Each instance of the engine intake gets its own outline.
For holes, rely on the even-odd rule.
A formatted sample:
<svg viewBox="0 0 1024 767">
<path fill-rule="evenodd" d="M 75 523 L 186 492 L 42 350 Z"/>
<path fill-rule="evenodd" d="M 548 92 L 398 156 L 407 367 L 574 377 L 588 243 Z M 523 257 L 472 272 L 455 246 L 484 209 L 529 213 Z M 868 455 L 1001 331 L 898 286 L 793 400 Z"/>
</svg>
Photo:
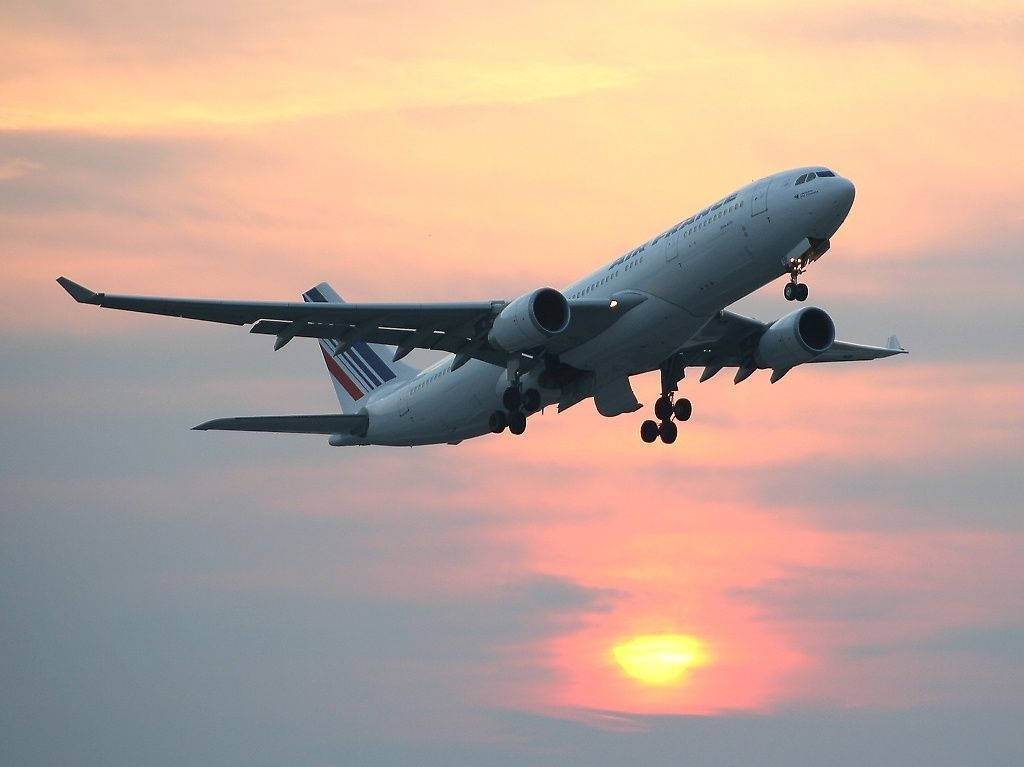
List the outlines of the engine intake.
<svg viewBox="0 0 1024 767">
<path fill-rule="evenodd" d="M 803 307 L 775 321 L 763 334 L 756 349 L 755 358 L 758 367 L 784 371 L 796 365 L 807 362 L 828 350 L 835 340 L 835 328 L 832 319 L 824 310 L 814 307 Z"/>
<path fill-rule="evenodd" d="M 523 351 L 543 345 L 547 338 L 564 331 L 570 323 L 570 309 L 567 299 L 556 289 L 544 287 L 525 294 L 508 304 L 495 319 L 488 335 L 488 342 L 496 348 L 512 353 Z"/>
</svg>

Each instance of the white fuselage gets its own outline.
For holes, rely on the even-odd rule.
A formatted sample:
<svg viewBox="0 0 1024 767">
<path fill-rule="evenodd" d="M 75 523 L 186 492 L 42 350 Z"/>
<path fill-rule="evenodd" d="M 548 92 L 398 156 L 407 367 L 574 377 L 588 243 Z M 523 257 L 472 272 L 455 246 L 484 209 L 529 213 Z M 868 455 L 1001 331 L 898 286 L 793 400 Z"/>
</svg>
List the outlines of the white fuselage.
<svg viewBox="0 0 1024 767">
<path fill-rule="evenodd" d="M 818 169 L 814 166 L 781 172 L 746 186 L 563 289 L 567 299 L 607 299 L 623 290 L 639 291 L 648 297 L 604 332 L 559 356 L 561 361 L 577 369 L 594 372 L 597 381 L 653 371 L 708 322 L 718 311 L 786 273 L 785 256 L 805 238 L 828 240 L 845 220 L 854 199 L 854 185 L 840 176 L 818 178 L 795 187 L 794 182 L 804 172 Z M 332 444 L 412 445 L 455 442 L 489 433 L 488 416 L 501 406 L 501 393 L 507 385 L 506 369 L 474 359 L 453 371 L 450 356 L 412 378 L 374 390 L 364 408 L 369 417 L 369 430 L 364 438 L 334 436 Z M 557 401 L 558 392 L 541 389 L 544 405 Z"/>
</svg>

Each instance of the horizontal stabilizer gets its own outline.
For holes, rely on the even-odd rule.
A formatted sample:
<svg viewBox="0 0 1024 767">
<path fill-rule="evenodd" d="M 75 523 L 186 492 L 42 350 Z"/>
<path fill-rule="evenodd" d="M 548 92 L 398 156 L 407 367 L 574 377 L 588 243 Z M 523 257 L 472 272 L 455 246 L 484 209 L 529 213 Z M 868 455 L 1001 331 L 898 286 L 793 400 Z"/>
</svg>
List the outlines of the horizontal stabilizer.
<svg viewBox="0 0 1024 767">
<path fill-rule="evenodd" d="M 95 300 L 98 294 L 62 276 L 56 280 L 77 302 L 84 303 L 99 303 Z"/>
<path fill-rule="evenodd" d="M 243 417 L 215 419 L 196 426 L 193 430 L 219 430 L 309 434 L 345 434 L 364 437 L 368 428 L 368 416 L 364 414 L 354 415 L 332 414 L 322 415 L 296 415 Z"/>
</svg>

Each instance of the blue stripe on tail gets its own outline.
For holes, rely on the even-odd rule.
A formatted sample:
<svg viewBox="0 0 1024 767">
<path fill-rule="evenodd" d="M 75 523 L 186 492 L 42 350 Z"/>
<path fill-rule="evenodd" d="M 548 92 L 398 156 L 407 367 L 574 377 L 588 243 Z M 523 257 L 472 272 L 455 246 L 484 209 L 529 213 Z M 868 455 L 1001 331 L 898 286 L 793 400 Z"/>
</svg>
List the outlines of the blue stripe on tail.
<svg viewBox="0 0 1024 767">
<path fill-rule="evenodd" d="M 336 359 L 344 368 L 349 375 L 359 381 L 368 392 L 398 377 L 396 373 L 381 358 L 370 345 L 363 341 L 357 342 L 338 355 L 336 341 L 330 341 Z M 330 303 L 317 286 L 303 293 L 303 300 L 307 302 Z"/>
</svg>

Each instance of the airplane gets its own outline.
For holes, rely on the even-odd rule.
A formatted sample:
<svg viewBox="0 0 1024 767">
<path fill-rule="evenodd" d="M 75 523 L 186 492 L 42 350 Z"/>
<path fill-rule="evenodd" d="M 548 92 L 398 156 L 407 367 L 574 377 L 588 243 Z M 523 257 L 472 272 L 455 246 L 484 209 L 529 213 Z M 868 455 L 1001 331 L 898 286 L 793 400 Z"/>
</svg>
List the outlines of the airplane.
<svg viewBox="0 0 1024 767">
<path fill-rule="evenodd" d="M 833 320 L 822 308 L 802 306 L 769 324 L 728 311 L 724 308 L 785 274 L 784 299 L 805 302 L 809 287 L 798 278 L 830 248 L 830 240 L 847 218 L 855 197 L 854 183 L 823 166 L 810 166 L 779 172 L 740 188 L 559 291 L 549 286 L 532 290 L 514 299 L 448 303 L 347 303 L 325 282 L 303 293 L 303 302 L 226 301 L 99 294 L 60 276 L 57 281 L 77 302 L 109 308 L 253 327 L 249 332 L 274 336 L 275 352 L 296 337 L 317 338 L 340 404 L 340 414 L 266 416 L 223 418 L 202 423 L 194 429 L 323 434 L 331 446 L 452 444 L 491 433 L 524 434 L 527 417 L 555 404 L 559 412 L 592 397 L 601 416 L 612 417 L 642 409 L 630 385 L 630 376 L 660 369 L 662 387 L 654 406 L 654 418 L 642 421 L 639 434 L 644 443 L 675 443 L 679 424 L 691 419 L 691 400 L 675 397 L 687 367 L 702 367 L 701 383 L 727 367 L 736 369 L 735 384 L 761 369 L 771 370 L 772 384 L 800 364 L 878 359 L 907 352 L 892 335 L 884 348 L 837 341 Z M 414 349 L 446 351 L 451 354 L 422 371 L 400 361 Z"/>
</svg>

